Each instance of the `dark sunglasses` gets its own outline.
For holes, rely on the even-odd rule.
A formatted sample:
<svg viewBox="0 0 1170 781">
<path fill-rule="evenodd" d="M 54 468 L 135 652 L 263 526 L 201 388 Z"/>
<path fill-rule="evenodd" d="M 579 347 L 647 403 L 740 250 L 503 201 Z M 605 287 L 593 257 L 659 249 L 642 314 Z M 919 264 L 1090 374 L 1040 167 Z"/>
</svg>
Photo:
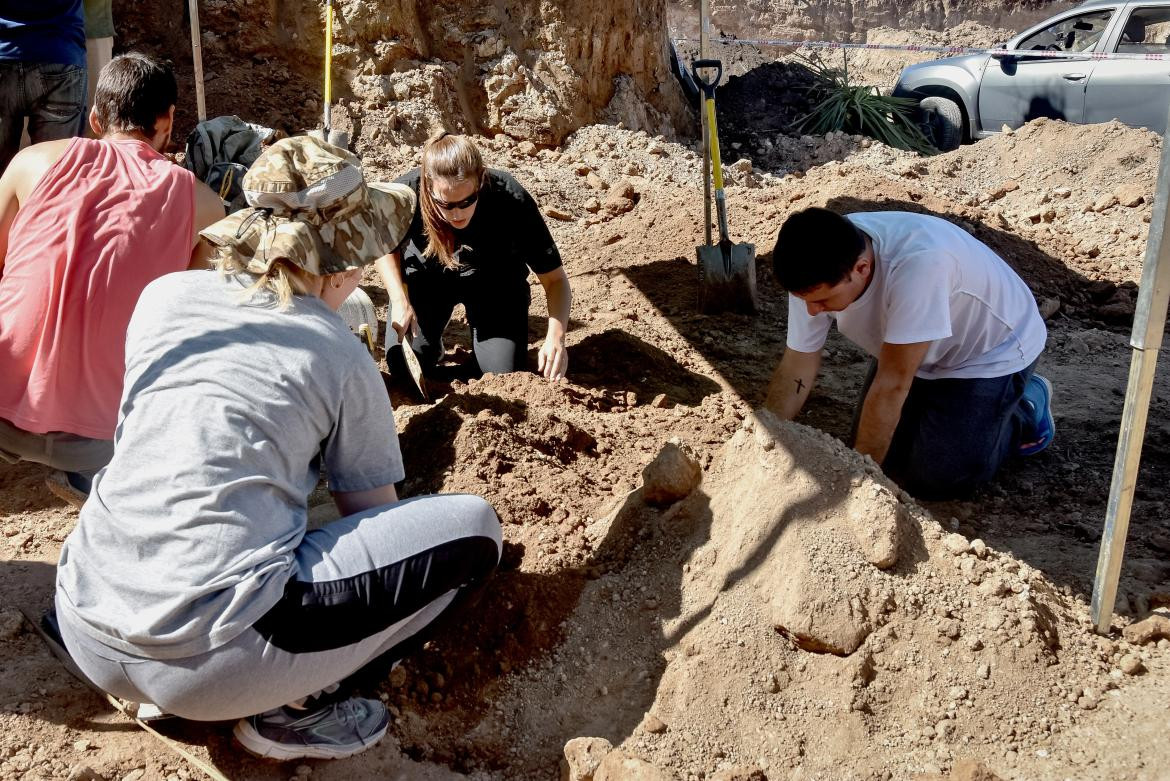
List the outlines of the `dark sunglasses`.
<svg viewBox="0 0 1170 781">
<path fill-rule="evenodd" d="M 431 194 L 432 199 L 437 206 L 444 211 L 451 211 L 465 209 L 471 206 L 477 202 L 479 195 L 479 191 L 477 190 L 464 199 L 454 202 L 447 202 L 440 199 Z"/>
</svg>

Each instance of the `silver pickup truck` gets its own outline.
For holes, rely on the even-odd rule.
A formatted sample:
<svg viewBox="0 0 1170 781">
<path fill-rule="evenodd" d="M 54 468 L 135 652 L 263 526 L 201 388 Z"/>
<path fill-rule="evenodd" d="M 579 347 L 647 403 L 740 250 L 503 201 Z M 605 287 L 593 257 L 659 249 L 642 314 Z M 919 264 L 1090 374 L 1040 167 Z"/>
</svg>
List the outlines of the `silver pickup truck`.
<svg viewBox="0 0 1170 781">
<path fill-rule="evenodd" d="M 1034 118 L 1049 117 L 1075 123 L 1105 122 L 1115 118 L 1129 125 L 1165 133 L 1170 105 L 1170 0 L 1143 2 L 1089 0 L 1017 35 L 1004 45 L 1005 53 L 960 55 L 912 65 L 903 70 L 892 94 L 919 100 L 924 126 L 936 147 L 945 151 L 1000 130 L 1005 125 L 1015 128 Z M 1090 59 L 1093 53 L 1164 54 L 1168 59 Z M 1032 52 L 1061 52 L 1068 56 L 1040 56 Z"/>
</svg>

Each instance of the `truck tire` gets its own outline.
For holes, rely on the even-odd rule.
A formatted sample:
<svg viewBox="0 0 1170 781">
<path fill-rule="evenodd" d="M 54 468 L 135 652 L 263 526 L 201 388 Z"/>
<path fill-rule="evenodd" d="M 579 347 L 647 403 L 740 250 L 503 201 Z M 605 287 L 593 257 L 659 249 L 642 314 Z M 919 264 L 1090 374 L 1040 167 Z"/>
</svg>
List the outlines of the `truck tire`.
<svg viewBox="0 0 1170 781">
<path fill-rule="evenodd" d="M 951 151 L 959 147 L 963 139 L 963 119 L 961 109 L 955 101 L 942 97 L 933 96 L 922 99 L 919 105 L 923 121 L 923 127 L 929 141 L 941 152 Z"/>
</svg>

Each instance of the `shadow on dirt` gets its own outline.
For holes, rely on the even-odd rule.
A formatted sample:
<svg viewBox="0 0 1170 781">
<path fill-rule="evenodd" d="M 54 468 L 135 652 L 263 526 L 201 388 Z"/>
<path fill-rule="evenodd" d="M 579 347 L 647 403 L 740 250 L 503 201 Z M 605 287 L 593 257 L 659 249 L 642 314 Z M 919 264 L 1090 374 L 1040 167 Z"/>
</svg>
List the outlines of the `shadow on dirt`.
<svg viewBox="0 0 1170 781">
<path fill-rule="evenodd" d="M 50 508 L 66 508 L 66 503 L 51 493 L 45 485 L 45 479 L 54 471 L 49 467 L 41 464 L 21 461 L 15 464 L 0 461 L 0 517 Z"/>
</svg>

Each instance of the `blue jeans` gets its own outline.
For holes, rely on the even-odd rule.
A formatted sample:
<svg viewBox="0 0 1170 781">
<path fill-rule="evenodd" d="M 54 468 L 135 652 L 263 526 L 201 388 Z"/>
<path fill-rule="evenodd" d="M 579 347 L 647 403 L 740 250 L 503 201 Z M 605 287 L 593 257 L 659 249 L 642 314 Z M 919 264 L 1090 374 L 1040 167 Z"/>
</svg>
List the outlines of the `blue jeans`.
<svg viewBox="0 0 1170 781">
<path fill-rule="evenodd" d="M 1020 407 L 1024 391 L 1035 368 L 1034 363 L 1017 373 L 995 378 L 961 379 L 914 379 L 882 467 L 884 472 L 915 497 L 928 500 L 961 498 L 992 479 L 1005 459 L 1018 450 L 1029 414 Z M 878 367 L 874 360 L 862 389 L 854 431 L 860 416 L 860 409 Z"/>
<path fill-rule="evenodd" d="M 81 135 L 84 127 L 87 84 L 87 72 L 85 67 L 73 65 L 0 61 L 0 173 L 4 170 L 19 149 L 24 120 L 28 118 L 28 133 L 32 143 L 61 139 Z"/>
</svg>

